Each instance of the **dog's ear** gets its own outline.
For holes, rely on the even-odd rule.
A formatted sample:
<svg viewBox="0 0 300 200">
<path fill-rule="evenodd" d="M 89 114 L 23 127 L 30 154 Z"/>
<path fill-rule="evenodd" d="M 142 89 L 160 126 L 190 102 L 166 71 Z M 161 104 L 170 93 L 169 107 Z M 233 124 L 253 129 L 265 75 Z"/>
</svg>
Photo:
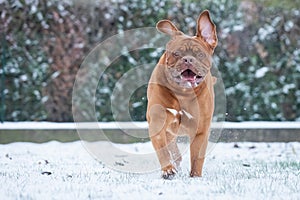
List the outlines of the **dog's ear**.
<svg viewBox="0 0 300 200">
<path fill-rule="evenodd" d="M 213 51 L 217 45 L 218 41 L 217 37 L 216 28 L 215 24 L 212 21 L 208 10 L 204 10 L 200 15 L 197 22 L 197 29 L 196 36 L 202 38 L 205 42 L 209 44 L 210 48 L 211 47 Z"/>
<path fill-rule="evenodd" d="M 182 34 L 172 22 L 168 20 L 160 20 L 156 25 L 157 30 L 159 30 L 159 31 L 168 35 L 173 36 L 180 34 Z"/>
</svg>

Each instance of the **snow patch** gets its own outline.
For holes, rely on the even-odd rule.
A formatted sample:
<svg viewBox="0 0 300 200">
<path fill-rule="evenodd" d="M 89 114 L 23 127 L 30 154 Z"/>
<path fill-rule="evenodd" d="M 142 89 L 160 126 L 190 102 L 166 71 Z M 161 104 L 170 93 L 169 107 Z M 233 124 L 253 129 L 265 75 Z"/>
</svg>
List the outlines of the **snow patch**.
<svg viewBox="0 0 300 200">
<path fill-rule="evenodd" d="M 193 116 L 191 114 L 184 110 L 181 111 L 189 118 L 187 119 L 193 119 Z"/>
<path fill-rule="evenodd" d="M 213 152 L 207 156 L 203 171 L 203 178 L 190 178 L 189 152 L 184 153 L 181 168 L 173 180 L 163 180 L 159 169 L 153 172 L 140 174 L 124 173 L 108 168 L 104 163 L 98 162 L 84 149 L 80 142 L 66 143 L 50 142 L 41 144 L 25 143 L 14 143 L 6 145 L 0 145 L 0 166 L 1 170 L 0 177 L 0 189 L 1 199 L 66 199 L 66 197 L 77 199 L 139 199 L 142 195 L 143 199 L 274 199 L 299 199 L 299 161 L 300 143 L 218 143 Z M 145 144 L 127 144 L 124 148 L 133 153 L 139 150 L 151 148 L 150 142 Z M 110 158 L 115 159 L 114 163 L 125 167 L 129 164 L 125 157 L 116 157 L 112 152 Z M 150 164 L 146 162 L 140 164 L 141 168 Z M 100 146 L 106 143 L 99 143 Z"/>
<path fill-rule="evenodd" d="M 257 78 L 261 78 L 264 77 L 267 72 L 269 71 L 268 67 L 263 67 L 259 69 L 258 69 L 255 74 L 256 79 Z"/>
<path fill-rule="evenodd" d="M 95 122 L 67 123 L 45 122 L 8 122 L 0 123 L 0 130 L 64 130 L 87 129 L 148 129 L 148 122 L 137 122 L 133 121 L 131 122 Z M 211 128 L 236 129 L 300 129 L 300 121 L 275 122 L 263 121 L 250 121 L 246 122 L 212 122 Z"/>
<path fill-rule="evenodd" d="M 294 26 L 294 25 L 293 21 L 290 20 L 288 21 L 284 24 L 284 27 L 285 31 L 289 32 L 290 31 L 291 31 Z"/>
<path fill-rule="evenodd" d="M 294 89 L 296 87 L 294 83 L 290 84 L 284 85 L 283 89 L 283 93 L 288 94 L 290 89 Z"/>
<path fill-rule="evenodd" d="M 178 113 L 178 111 L 174 109 L 170 108 L 166 108 L 166 110 L 173 114 L 175 117 Z"/>
<path fill-rule="evenodd" d="M 267 38 L 268 35 L 272 34 L 275 30 L 275 28 L 270 25 L 265 25 L 264 27 L 259 29 L 258 32 L 259 38 L 262 42 L 263 41 Z"/>
</svg>

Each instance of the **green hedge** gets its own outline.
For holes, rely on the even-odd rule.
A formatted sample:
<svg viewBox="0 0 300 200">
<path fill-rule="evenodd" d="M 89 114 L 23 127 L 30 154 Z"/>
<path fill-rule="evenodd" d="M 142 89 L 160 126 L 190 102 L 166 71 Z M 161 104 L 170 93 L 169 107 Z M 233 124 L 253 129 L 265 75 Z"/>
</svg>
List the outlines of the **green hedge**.
<svg viewBox="0 0 300 200">
<path fill-rule="evenodd" d="M 0 2 L 1 59 L 0 77 L 4 75 L 3 83 L 0 88 L 4 95 L 4 104 L 0 108 L 4 108 L 5 120 L 14 121 L 72 121 L 72 89 L 76 74 L 84 58 L 97 44 L 122 30 L 126 30 L 142 27 L 154 27 L 158 20 L 167 18 L 173 20 L 185 33 L 194 34 L 195 20 L 203 9 L 210 9 L 212 17 L 217 26 L 219 42 L 214 59 L 215 64 L 221 72 L 226 89 L 227 105 L 227 121 L 262 120 L 282 121 L 287 120 L 300 120 L 300 20 L 299 2 L 270 0 L 260 1 L 208 0 L 169 1 L 163 0 L 131 0 L 127 1 L 119 0 L 94 1 L 22 0 L 8 0 Z M 115 75 L 107 77 L 106 81 L 100 81 L 97 93 L 96 108 L 98 121 L 109 121 L 113 120 L 110 107 L 110 97 L 116 82 L 120 76 L 133 67 L 132 60 L 138 60 L 143 63 L 157 61 L 159 57 L 155 49 L 148 49 L 137 52 L 131 52 L 117 59 L 112 65 L 110 74 Z M 145 120 L 146 98 L 146 86 L 137 90 L 131 98 L 129 107 L 133 120 Z"/>
</svg>

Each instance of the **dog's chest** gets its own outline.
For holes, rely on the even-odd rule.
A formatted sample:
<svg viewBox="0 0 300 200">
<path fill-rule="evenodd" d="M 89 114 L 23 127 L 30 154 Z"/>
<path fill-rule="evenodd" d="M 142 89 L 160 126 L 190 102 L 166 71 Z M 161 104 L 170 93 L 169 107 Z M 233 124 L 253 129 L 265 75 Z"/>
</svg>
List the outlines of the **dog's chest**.
<svg viewBox="0 0 300 200">
<path fill-rule="evenodd" d="M 169 123 L 167 127 L 167 131 L 172 134 L 175 135 L 188 135 L 192 134 L 196 132 L 197 122 L 197 115 L 196 117 L 194 113 L 191 113 L 183 109 L 182 110 L 178 110 L 171 108 L 166 108 L 166 110 L 169 114 Z"/>
</svg>

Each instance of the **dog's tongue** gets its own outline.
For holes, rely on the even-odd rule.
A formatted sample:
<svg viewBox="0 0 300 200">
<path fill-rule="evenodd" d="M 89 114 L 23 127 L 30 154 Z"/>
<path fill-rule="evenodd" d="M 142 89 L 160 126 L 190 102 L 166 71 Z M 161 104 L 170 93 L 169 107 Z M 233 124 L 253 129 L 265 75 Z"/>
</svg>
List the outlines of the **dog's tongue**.
<svg viewBox="0 0 300 200">
<path fill-rule="evenodd" d="M 192 71 L 189 69 L 187 70 L 186 70 L 181 74 L 185 80 L 190 81 L 194 81 L 196 76 L 196 74 Z"/>
</svg>

